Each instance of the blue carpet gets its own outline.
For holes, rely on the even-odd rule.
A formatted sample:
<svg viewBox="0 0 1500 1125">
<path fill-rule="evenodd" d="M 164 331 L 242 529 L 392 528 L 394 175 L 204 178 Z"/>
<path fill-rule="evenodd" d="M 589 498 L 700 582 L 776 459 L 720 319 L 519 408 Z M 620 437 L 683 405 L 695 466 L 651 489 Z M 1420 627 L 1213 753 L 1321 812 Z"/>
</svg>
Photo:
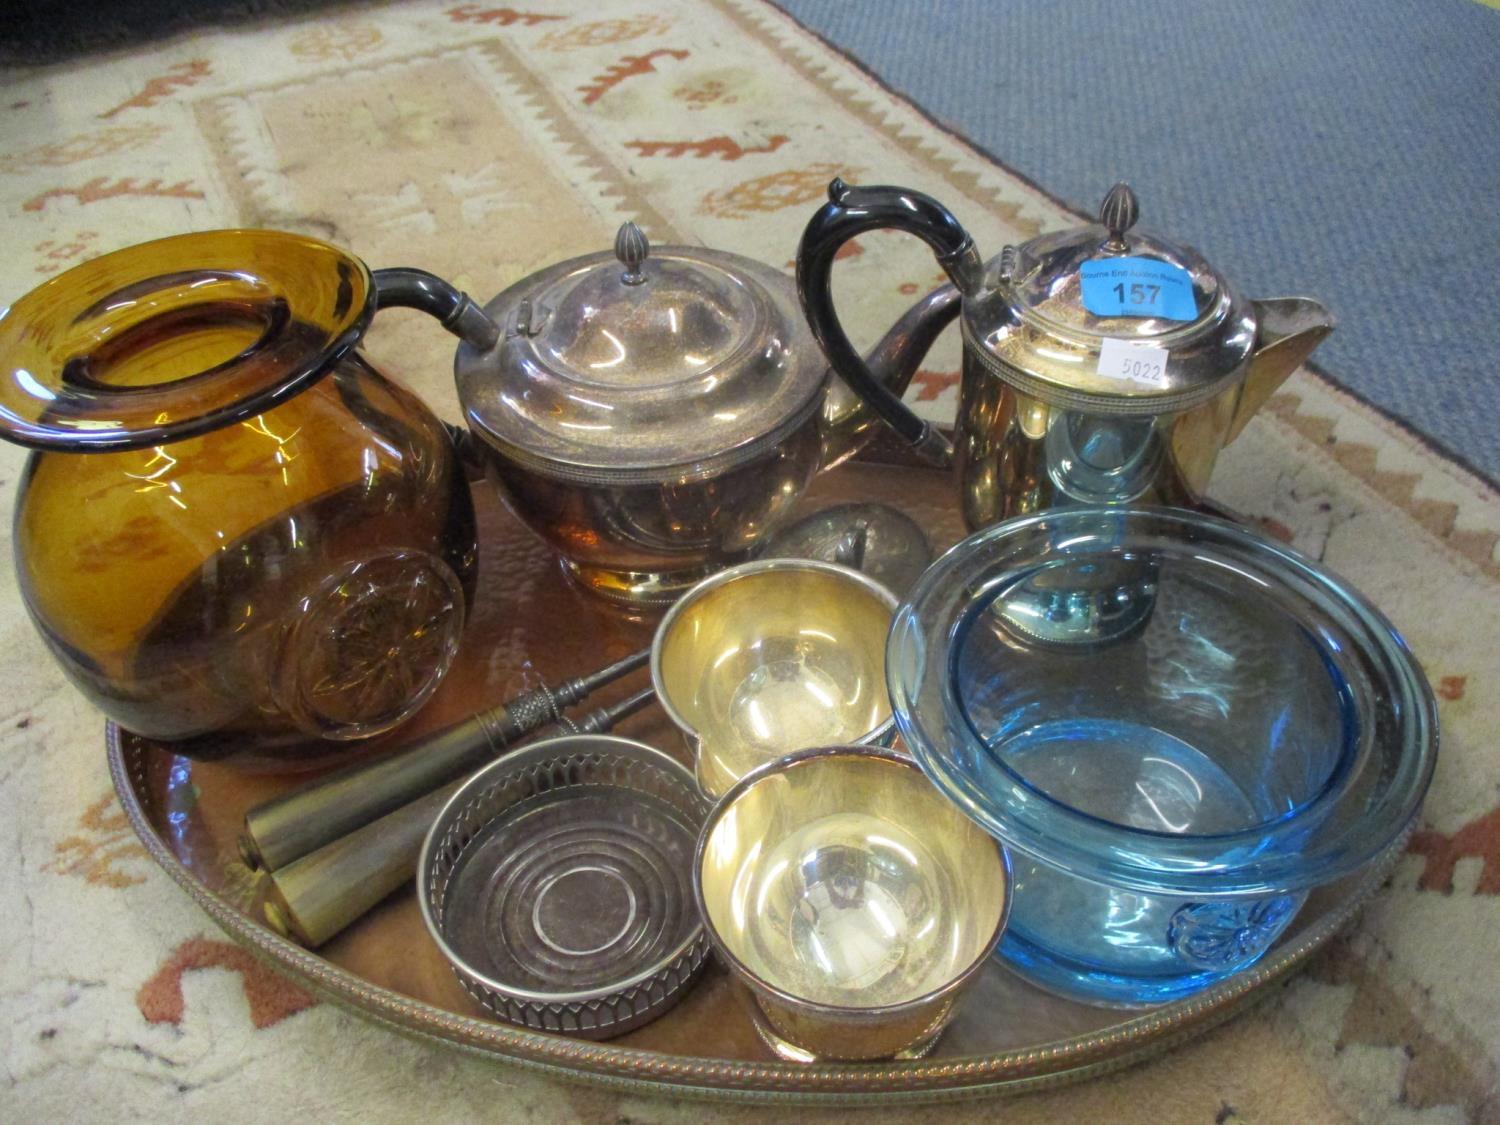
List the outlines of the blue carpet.
<svg viewBox="0 0 1500 1125">
<path fill-rule="evenodd" d="M 1195 246 L 1252 296 L 1313 294 L 1335 310 L 1340 327 L 1314 358 L 1330 377 L 1493 478 L 1500 478 L 1500 13 L 1472 0 L 1221 0 L 1189 4 L 1141 0 L 778 0 L 782 7 L 936 117 L 1070 205 L 1091 214 L 1115 179 L 1129 180 L 1142 200 L 1142 224 Z"/>
</svg>

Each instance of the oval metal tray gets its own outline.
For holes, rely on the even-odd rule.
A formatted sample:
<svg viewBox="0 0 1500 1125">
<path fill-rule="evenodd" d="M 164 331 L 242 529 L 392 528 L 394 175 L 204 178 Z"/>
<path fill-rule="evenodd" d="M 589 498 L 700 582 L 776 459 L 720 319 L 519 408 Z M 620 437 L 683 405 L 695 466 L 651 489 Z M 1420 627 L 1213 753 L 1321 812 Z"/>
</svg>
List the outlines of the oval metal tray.
<svg viewBox="0 0 1500 1125">
<path fill-rule="evenodd" d="M 128 819 L 151 855 L 230 936 L 279 970 L 318 993 L 392 1029 L 562 1076 L 682 1095 L 809 1102 L 928 1101 L 987 1092 L 1014 1092 L 1089 1077 L 1148 1057 L 1205 1031 L 1255 1001 L 1332 937 L 1380 883 L 1400 846 L 1357 877 L 1315 893 L 1281 940 L 1256 967 L 1193 998 L 1146 1011 L 1119 1011 L 1086 1006 L 1042 993 L 991 961 L 933 1053 L 921 1060 L 872 1064 L 800 1065 L 776 1061 L 757 1039 L 741 996 L 720 968 L 713 965 L 681 1004 L 657 1021 L 616 1040 L 595 1044 L 490 1022 L 459 985 L 423 927 L 414 893 L 403 889 L 316 953 L 301 948 L 270 930 L 256 918 L 255 884 L 238 855 L 236 837 L 244 810 L 298 782 L 297 776 L 245 773 L 220 764 L 191 762 L 110 724 L 107 751 L 113 781 Z M 656 620 L 613 609 L 570 587 L 552 556 L 506 513 L 488 486 L 475 487 L 483 540 L 479 593 L 459 659 L 439 693 L 413 722 L 359 752 L 373 755 L 537 684 L 589 670 L 647 644 Z M 802 510 L 853 500 L 878 499 L 907 511 L 942 549 L 962 534 L 950 477 L 929 470 L 856 462 L 818 479 Z M 681 740 L 656 706 L 617 727 L 616 732 L 683 756 Z M 640 686 L 639 672 L 589 703 L 607 702 Z"/>
</svg>

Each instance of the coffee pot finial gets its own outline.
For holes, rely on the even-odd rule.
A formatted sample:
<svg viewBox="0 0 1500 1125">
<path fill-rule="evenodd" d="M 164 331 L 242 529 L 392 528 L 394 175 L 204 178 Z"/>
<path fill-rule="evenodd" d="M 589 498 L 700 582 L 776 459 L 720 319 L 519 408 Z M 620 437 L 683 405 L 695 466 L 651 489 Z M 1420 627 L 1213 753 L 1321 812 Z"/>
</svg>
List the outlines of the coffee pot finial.
<svg viewBox="0 0 1500 1125">
<path fill-rule="evenodd" d="M 1101 205 L 1099 213 L 1099 221 L 1109 232 L 1108 249 L 1118 251 L 1128 249 L 1123 236 L 1139 219 L 1139 203 L 1134 193 L 1127 183 L 1117 182 L 1108 192 Z"/>
</svg>

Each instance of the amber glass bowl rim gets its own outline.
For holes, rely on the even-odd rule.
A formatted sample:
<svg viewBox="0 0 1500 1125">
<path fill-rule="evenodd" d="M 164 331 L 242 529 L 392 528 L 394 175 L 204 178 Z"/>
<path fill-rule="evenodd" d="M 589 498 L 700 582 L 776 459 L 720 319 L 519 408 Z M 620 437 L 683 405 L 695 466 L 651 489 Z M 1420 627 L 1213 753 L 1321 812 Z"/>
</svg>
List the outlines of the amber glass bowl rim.
<svg viewBox="0 0 1500 1125">
<path fill-rule="evenodd" d="M 139 449 L 192 437 L 266 412 L 318 381 L 362 336 L 376 307 L 374 281 L 362 260 L 331 243 L 289 232 L 250 228 L 233 228 L 169 236 L 100 255 L 48 280 L 0 311 L 0 438 L 34 449 L 85 452 Z M 73 357 L 48 349 L 47 336 L 90 318 L 109 315 L 112 297 L 124 304 L 156 282 L 176 282 L 190 288 L 193 275 L 220 281 L 238 280 L 278 303 L 285 313 L 282 324 L 271 324 L 257 347 L 200 372 L 185 372 L 161 383 L 137 387 L 76 386 L 63 375 Z M 293 322 L 303 334 L 295 339 L 284 329 Z M 336 282 L 320 286 L 315 278 Z"/>
</svg>

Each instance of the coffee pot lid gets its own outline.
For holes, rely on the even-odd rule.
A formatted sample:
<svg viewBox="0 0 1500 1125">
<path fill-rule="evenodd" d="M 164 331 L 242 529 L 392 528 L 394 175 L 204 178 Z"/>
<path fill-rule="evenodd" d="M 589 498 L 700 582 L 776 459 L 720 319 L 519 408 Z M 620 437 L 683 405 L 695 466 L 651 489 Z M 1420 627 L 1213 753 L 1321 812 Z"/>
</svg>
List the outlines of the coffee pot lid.
<svg viewBox="0 0 1500 1125">
<path fill-rule="evenodd" d="M 1010 246 L 986 267 L 986 288 L 964 305 L 964 337 L 980 360 L 1023 392 L 1068 407 L 1134 414 L 1179 410 L 1209 399 L 1242 374 L 1254 347 L 1255 319 L 1251 303 L 1193 249 L 1135 229 L 1140 205 L 1129 186 L 1120 182 L 1104 198 L 1097 223 L 1041 236 L 1019 246 Z"/>
<path fill-rule="evenodd" d="M 485 308 L 503 333 L 497 346 L 484 352 L 461 346 L 455 370 L 465 417 L 480 436 L 518 463 L 564 479 L 620 483 L 715 471 L 774 444 L 817 409 L 826 380 L 826 362 L 801 320 L 790 280 L 769 267 L 733 253 L 683 246 L 652 247 L 634 222 L 620 227 L 613 249 L 550 266 L 506 289 Z"/>
</svg>

